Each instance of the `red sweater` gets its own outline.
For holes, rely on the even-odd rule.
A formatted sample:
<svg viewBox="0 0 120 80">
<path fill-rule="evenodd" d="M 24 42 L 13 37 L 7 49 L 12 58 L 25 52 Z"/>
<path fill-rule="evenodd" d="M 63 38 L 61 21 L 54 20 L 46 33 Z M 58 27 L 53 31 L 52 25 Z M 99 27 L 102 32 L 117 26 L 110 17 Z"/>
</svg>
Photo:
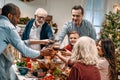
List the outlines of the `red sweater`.
<svg viewBox="0 0 120 80">
<path fill-rule="evenodd" d="M 86 65 L 79 62 L 80 63 L 75 63 L 72 68 L 68 78 L 68 80 L 101 80 L 99 71 L 95 66 L 91 65 Z"/>
<path fill-rule="evenodd" d="M 68 44 L 68 45 L 64 47 L 66 49 L 70 51 L 72 51 L 73 47 L 71 44 Z"/>
</svg>

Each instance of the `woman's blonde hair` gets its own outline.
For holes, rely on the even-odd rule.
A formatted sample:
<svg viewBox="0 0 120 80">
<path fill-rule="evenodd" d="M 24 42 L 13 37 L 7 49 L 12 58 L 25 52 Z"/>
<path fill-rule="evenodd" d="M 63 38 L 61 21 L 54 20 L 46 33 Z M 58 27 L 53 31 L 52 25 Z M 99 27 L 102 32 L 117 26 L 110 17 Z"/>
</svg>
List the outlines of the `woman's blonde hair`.
<svg viewBox="0 0 120 80">
<path fill-rule="evenodd" d="M 91 38 L 86 36 L 81 37 L 79 38 L 74 46 L 73 51 L 71 58 L 71 60 L 76 62 L 77 61 L 81 62 L 87 65 L 97 65 L 98 63 L 98 53 L 95 41 Z"/>
</svg>

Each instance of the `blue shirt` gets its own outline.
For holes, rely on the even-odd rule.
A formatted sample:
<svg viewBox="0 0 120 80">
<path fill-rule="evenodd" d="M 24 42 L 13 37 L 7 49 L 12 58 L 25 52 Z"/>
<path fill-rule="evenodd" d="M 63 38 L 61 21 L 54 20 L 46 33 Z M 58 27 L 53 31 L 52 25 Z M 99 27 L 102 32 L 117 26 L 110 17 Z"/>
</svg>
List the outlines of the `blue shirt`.
<svg viewBox="0 0 120 80">
<path fill-rule="evenodd" d="M 14 25 L 12 24 L 11 23 L 8 18 L 2 15 L 0 15 L 0 54 L 2 54 L 7 46 L 9 44 L 10 44 L 15 47 L 19 52 L 20 50 L 20 54 L 21 52 L 24 56 L 34 58 L 39 56 L 40 54 L 40 52 L 32 49 L 28 47 L 23 43 L 25 42 L 21 40 L 21 38 L 16 30 Z"/>
<path fill-rule="evenodd" d="M 58 38 L 59 41 L 62 42 L 65 36 L 69 34 L 71 31 L 77 31 L 78 32 L 80 36 L 88 36 L 94 39 L 95 41 L 96 39 L 96 33 L 94 28 L 92 24 L 86 20 L 82 20 L 82 22 L 80 26 L 79 27 L 77 26 L 70 20 L 71 21 L 66 22 L 63 26 L 59 35 Z"/>
</svg>

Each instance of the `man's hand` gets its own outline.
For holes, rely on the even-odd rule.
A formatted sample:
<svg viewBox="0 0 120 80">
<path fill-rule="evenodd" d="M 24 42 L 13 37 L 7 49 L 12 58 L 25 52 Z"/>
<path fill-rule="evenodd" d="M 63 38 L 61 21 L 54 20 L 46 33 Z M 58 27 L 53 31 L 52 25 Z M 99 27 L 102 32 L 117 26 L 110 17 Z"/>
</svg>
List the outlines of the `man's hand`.
<svg viewBox="0 0 120 80">
<path fill-rule="evenodd" d="M 45 39 L 40 41 L 43 43 L 40 44 L 48 45 L 49 43 L 53 43 L 55 42 L 49 39 Z"/>
<path fill-rule="evenodd" d="M 56 53 L 55 52 L 52 48 L 44 48 L 42 49 L 40 54 L 43 56 L 52 56 Z"/>
</svg>

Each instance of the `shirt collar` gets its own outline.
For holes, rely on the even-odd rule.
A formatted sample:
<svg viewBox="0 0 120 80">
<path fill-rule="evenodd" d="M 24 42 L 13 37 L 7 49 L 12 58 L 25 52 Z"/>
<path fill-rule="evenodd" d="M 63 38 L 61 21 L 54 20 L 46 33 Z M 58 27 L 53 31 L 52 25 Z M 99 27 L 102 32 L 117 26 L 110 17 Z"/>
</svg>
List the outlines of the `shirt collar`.
<svg viewBox="0 0 120 80">
<path fill-rule="evenodd" d="M 33 23 L 33 28 L 37 28 L 35 24 L 35 20 Z M 42 27 L 41 28 L 43 27 L 39 25 L 38 27 Z"/>
<path fill-rule="evenodd" d="M 6 16 L 2 15 L 0 15 L 0 19 L 5 19 L 9 21 L 9 20 Z"/>
</svg>

